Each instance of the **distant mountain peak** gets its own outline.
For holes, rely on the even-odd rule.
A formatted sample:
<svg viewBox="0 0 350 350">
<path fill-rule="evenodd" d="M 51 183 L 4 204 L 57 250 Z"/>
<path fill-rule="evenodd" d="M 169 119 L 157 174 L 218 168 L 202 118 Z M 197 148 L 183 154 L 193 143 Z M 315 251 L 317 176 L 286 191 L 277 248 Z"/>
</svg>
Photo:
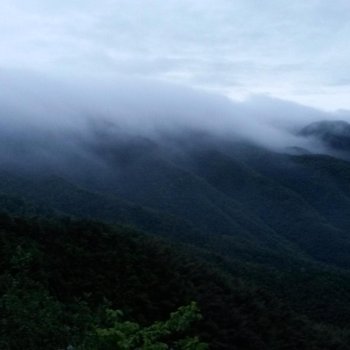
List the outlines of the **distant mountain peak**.
<svg viewBox="0 0 350 350">
<path fill-rule="evenodd" d="M 332 133 L 340 135 L 349 135 L 350 137 L 350 123 L 347 122 L 342 120 L 333 120 L 335 121 L 325 120 L 327 121 L 322 121 L 314 122 L 308 125 L 301 130 L 301 134 L 305 136 L 311 135 L 314 134 L 319 134 Z"/>
<path fill-rule="evenodd" d="M 326 145 L 336 150 L 346 151 L 350 151 L 350 123 L 342 120 L 337 120 L 331 121 L 322 121 L 314 122 L 308 125 L 299 131 L 299 135 L 306 137 L 312 137 L 320 141 Z"/>
</svg>

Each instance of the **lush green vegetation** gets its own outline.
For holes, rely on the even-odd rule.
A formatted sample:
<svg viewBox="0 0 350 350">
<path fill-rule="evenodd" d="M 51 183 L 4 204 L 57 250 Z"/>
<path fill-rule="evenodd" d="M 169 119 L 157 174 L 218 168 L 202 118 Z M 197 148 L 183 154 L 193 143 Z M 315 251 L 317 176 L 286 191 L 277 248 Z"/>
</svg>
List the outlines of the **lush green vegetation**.
<svg viewBox="0 0 350 350">
<path fill-rule="evenodd" d="M 128 349 L 205 348 L 205 342 L 212 349 L 349 349 L 350 289 L 350 208 L 350 163 L 333 157 L 315 155 L 289 156 L 251 147 L 226 143 L 207 143 L 205 147 L 183 147 L 183 152 L 174 152 L 154 146 L 146 148 L 135 143 L 118 148 L 115 144 L 96 150 L 108 172 L 86 165 L 82 174 L 62 170 L 44 175 L 43 171 L 3 171 L 0 175 L 0 249 L 0 349 L 59 349 L 71 345 L 78 349 Z M 173 319 L 178 317 L 184 326 L 173 327 Z"/>
<path fill-rule="evenodd" d="M 215 349 L 278 349 L 285 345 L 292 349 L 314 349 L 347 348 L 346 335 L 329 327 L 319 326 L 291 311 L 289 307 L 265 291 L 223 274 L 212 266 L 190 257 L 185 248 L 176 247 L 159 240 L 122 227 L 112 228 L 100 223 L 67 219 L 52 220 L 15 218 L 4 214 L 0 217 L 1 229 L 1 252 L 2 258 L 0 284 L 1 291 L 0 308 L 2 349 L 54 349 L 69 345 L 95 344 L 102 337 L 102 343 L 120 341 L 114 339 L 115 328 L 121 327 L 128 334 L 129 327 L 135 331 L 130 339 L 139 339 L 140 332 L 153 333 L 154 327 L 169 327 L 167 322 L 149 326 L 158 320 L 166 320 L 167 315 L 181 306 L 196 300 L 204 318 L 188 333 L 181 330 L 179 337 L 196 343 L 195 335 Z M 119 323 L 118 314 L 107 310 L 122 310 L 126 318 L 133 323 Z M 164 341 L 179 341 L 171 333 Z M 194 308 L 190 318 L 198 319 Z M 107 316 L 118 317 L 113 321 L 106 321 Z"/>
</svg>

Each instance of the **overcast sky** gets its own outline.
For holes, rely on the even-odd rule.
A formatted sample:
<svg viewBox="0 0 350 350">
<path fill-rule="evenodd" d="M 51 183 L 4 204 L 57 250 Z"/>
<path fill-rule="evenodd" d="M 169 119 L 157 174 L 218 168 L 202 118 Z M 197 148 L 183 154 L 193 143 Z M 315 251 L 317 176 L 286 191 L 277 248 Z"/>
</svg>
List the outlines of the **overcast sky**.
<svg viewBox="0 0 350 350">
<path fill-rule="evenodd" d="M 97 0 L 0 0 L 0 73 L 9 69 L 28 69 L 67 75 L 73 72 L 95 74 L 116 74 L 165 80 L 215 91 L 237 99 L 254 94 L 265 94 L 283 99 L 287 99 L 329 110 L 350 109 L 350 0 Z"/>
</svg>

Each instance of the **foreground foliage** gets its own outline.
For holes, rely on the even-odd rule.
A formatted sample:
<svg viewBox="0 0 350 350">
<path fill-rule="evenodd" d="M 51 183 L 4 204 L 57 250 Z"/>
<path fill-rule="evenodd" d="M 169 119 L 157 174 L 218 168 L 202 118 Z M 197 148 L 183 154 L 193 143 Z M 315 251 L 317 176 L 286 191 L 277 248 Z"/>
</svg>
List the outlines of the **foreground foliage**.
<svg viewBox="0 0 350 350">
<path fill-rule="evenodd" d="M 164 350 L 168 349 L 187 350 L 205 350 L 208 348 L 206 344 L 199 341 L 198 337 L 188 337 L 178 340 L 170 340 L 175 334 L 186 332 L 194 322 L 201 319 L 197 305 L 193 301 L 190 305 L 181 307 L 175 312 L 171 313 L 168 320 L 160 322 L 156 322 L 150 326 L 146 327 L 141 327 L 137 322 L 123 321 L 121 319 L 123 315 L 122 311 L 109 309 L 105 310 L 105 321 L 106 325 L 104 328 L 98 327 L 89 336 L 84 345 L 78 347 L 78 349 L 90 350 L 116 350 L 114 349 L 127 350 L 139 349 L 148 350 Z"/>
<path fill-rule="evenodd" d="M 146 236 L 124 227 L 111 227 L 97 222 L 74 220 L 69 218 L 45 220 L 37 218 L 28 219 L 5 215 L 0 215 L 0 253 L 2 257 L 0 264 L 0 349 L 35 349 L 56 350 L 71 345 L 76 348 L 86 349 L 131 348 L 158 349 L 175 348 L 190 350 L 206 348 L 201 342 L 208 343 L 211 349 L 256 349 L 263 350 L 284 349 L 349 349 L 349 339 L 346 333 L 332 327 L 318 325 L 299 315 L 264 290 L 233 278 L 197 258 L 189 256 L 196 252 L 168 244 L 159 239 Z M 203 316 L 200 322 L 196 304 L 191 304 L 191 300 L 196 300 Z M 180 307 L 166 322 L 169 314 Z"/>
</svg>

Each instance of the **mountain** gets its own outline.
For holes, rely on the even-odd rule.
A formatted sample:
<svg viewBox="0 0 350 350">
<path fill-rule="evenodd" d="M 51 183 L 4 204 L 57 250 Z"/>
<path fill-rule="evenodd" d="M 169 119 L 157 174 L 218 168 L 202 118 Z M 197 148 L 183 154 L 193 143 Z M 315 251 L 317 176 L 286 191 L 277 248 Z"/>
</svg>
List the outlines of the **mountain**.
<svg viewBox="0 0 350 350">
<path fill-rule="evenodd" d="M 299 133 L 302 136 L 307 137 L 311 137 L 319 141 L 328 147 L 335 150 L 342 151 L 350 151 L 350 125 L 347 121 L 338 120 L 336 121 L 321 121 L 312 123 L 303 128 Z"/>
<path fill-rule="evenodd" d="M 35 214 L 45 216 L 69 215 L 84 218 L 90 218 L 102 220 L 113 223 L 134 225 L 141 230 L 151 231 L 161 235 L 175 235 L 181 232 L 186 232 L 186 239 L 197 233 L 193 226 L 183 220 L 178 219 L 171 215 L 163 214 L 154 210 L 145 208 L 139 205 L 134 204 L 110 194 L 104 194 L 91 191 L 74 184 L 68 180 L 58 176 L 50 175 L 32 176 L 5 171 L 0 173 L 0 204 L 2 209 L 10 213 L 31 215 Z"/>
<path fill-rule="evenodd" d="M 40 247 L 39 284 L 60 303 L 72 303 L 69 294 L 82 299 L 85 292 L 90 294 L 96 306 L 105 297 L 139 322 L 151 322 L 164 317 L 171 311 L 193 300 L 198 302 L 204 317 L 204 326 L 198 332 L 215 349 L 279 349 L 283 348 L 328 349 L 347 349 L 350 313 L 350 184 L 350 162 L 339 157 L 308 152 L 287 153 L 240 140 L 184 129 L 172 134 L 160 133 L 157 137 L 122 134 L 109 125 L 106 131 L 102 125 L 90 138 L 75 137 L 74 156 L 66 150 L 55 157 L 38 159 L 38 151 L 25 153 L 25 161 L 0 163 L 0 210 L 10 215 L 3 223 L 4 252 L 10 247 L 20 246 L 28 238 L 30 247 Z M 128 281 L 124 266 L 131 266 L 133 279 Z M 159 289 L 161 294 L 153 294 L 152 288 Z M 98 223 L 81 219 L 104 221 Z M 65 290 L 65 297 L 58 293 Z"/>
</svg>

